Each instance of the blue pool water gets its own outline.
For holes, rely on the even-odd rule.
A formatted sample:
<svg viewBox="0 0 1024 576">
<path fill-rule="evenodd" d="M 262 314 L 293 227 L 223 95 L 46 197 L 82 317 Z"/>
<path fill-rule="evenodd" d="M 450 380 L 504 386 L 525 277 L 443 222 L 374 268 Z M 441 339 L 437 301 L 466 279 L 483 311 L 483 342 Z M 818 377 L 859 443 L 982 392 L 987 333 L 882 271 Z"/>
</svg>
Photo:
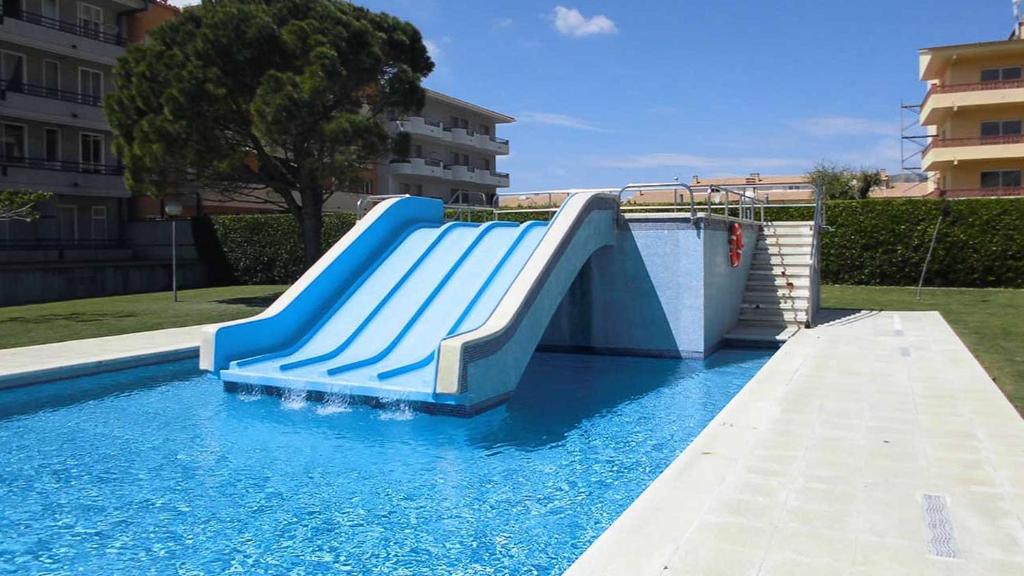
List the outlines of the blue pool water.
<svg viewBox="0 0 1024 576">
<path fill-rule="evenodd" d="M 0 574 L 557 574 L 566 568 L 654 479 L 769 358 L 767 352 L 722 351 L 705 362 L 548 354 L 536 354 L 517 393 L 506 405 L 469 419 L 411 413 L 399 404 L 383 409 L 224 393 L 217 379 L 196 373 L 194 360 L 0 392 Z"/>
</svg>

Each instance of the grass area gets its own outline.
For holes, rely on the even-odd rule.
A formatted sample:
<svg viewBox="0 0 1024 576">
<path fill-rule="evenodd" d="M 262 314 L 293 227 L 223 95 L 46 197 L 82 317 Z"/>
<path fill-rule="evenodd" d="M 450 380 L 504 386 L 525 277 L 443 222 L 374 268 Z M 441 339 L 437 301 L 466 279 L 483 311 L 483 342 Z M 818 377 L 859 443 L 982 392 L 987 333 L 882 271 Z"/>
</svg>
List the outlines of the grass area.
<svg viewBox="0 0 1024 576">
<path fill-rule="evenodd" d="M 270 304 L 287 287 L 274 285 L 224 287 L 179 291 L 179 302 L 174 303 L 170 292 L 153 293 L 75 300 L 0 308 L 0 349 L 39 344 L 233 320 L 254 315 Z"/>
<path fill-rule="evenodd" d="M 909 311 L 938 310 L 968 347 L 1019 412 L 1024 415 L 1024 290 L 1000 289 L 924 289 L 920 300 L 915 299 L 915 288 L 844 286 L 822 286 L 822 307 L 860 309 Z"/>
</svg>

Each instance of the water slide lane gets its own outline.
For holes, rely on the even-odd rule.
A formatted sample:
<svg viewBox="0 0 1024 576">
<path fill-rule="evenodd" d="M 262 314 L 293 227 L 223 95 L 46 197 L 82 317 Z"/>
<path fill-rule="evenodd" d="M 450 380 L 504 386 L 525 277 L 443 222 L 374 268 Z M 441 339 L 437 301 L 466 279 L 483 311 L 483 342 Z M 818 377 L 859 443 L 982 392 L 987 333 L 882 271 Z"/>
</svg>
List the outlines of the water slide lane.
<svg viewBox="0 0 1024 576">
<path fill-rule="evenodd" d="M 528 222 L 518 228 L 510 242 L 506 242 L 499 258 L 491 263 L 470 285 L 475 289 L 471 298 L 462 301 L 462 305 L 443 317 L 439 323 L 430 325 L 433 329 L 428 337 L 422 339 L 410 337 L 387 361 L 380 363 L 376 376 L 384 384 L 419 390 L 432 390 L 437 345 L 443 339 L 463 331 L 475 328 L 484 322 L 514 279 L 542 237 L 547 224 L 543 222 Z M 392 384 L 386 382 L 393 379 L 402 381 Z"/>
<path fill-rule="evenodd" d="M 359 278 L 321 317 L 314 326 L 292 345 L 285 349 L 232 362 L 229 367 L 236 369 L 258 364 L 271 363 L 276 360 L 289 358 L 302 351 L 308 356 L 324 352 L 336 345 L 335 340 L 324 338 L 315 342 L 317 335 L 347 333 L 354 329 L 361 319 L 360 313 L 366 314 L 372 308 L 374 303 L 387 288 L 396 284 L 415 267 L 418 261 L 442 235 L 442 227 L 422 225 L 411 229 L 400 238 L 370 267 Z"/>
<path fill-rule="evenodd" d="M 393 331 L 389 341 L 372 354 L 349 362 L 336 365 L 327 370 L 327 374 L 332 377 L 344 373 L 351 373 L 363 367 L 371 366 L 384 359 L 401 345 L 406 344 L 422 349 L 434 346 L 439 342 L 437 334 L 441 326 L 471 297 L 474 284 L 487 275 L 486 270 L 493 267 L 496 256 L 517 236 L 518 226 L 511 222 L 490 222 L 480 226 L 477 235 L 428 294 L 420 298 L 420 304 L 397 331 Z M 374 370 L 365 376 L 373 376 Z"/>
</svg>

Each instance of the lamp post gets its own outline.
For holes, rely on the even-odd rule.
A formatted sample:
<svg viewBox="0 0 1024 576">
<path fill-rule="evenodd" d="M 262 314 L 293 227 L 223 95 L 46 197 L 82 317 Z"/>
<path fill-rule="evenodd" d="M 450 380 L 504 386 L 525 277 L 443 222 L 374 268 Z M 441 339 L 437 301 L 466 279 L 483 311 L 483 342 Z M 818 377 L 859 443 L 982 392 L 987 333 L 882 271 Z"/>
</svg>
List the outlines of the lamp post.
<svg viewBox="0 0 1024 576">
<path fill-rule="evenodd" d="M 176 217 L 181 215 L 183 209 L 181 204 L 178 200 L 171 199 L 164 202 L 164 212 L 169 219 L 171 224 L 171 243 L 172 265 L 172 285 L 173 301 L 178 303 L 177 288 L 176 244 Z"/>
</svg>

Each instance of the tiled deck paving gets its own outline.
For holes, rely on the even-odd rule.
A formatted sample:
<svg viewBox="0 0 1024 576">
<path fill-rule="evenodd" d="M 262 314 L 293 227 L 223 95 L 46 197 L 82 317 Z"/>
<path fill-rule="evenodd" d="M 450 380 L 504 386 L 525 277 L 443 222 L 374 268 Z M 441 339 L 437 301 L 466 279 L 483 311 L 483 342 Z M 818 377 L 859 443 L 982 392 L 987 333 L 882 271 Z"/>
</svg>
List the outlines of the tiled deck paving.
<svg viewBox="0 0 1024 576">
<path fill-rule="evenodd" d="M 202 326 L 176 328 L 0 350 L 0 389 L 10 387 L 71 377 L 194 356 L 198 356 L 198 348 Z"/>
<path fill-rule="evenodd" d="M 755 575 L 802 574 L 825 575 L 1024 575 L 1024 423 L 938 313 L 922 312 L 862 313 L 795 336 L 765 367 L 690 446 L 568 572 L 572 575 Z M 0 387 L 175 357 L 195 355 L 201 326 L 28 347 L 0 351 Z M 921 498 L 924 493 L 943 495 L 951 513 L 957 559 L 940 559 L 930 554 Z"/>
<path fill-rule="evenodd" d="M 570 575 L 890 575 L 1024 575 L 1024 422 L 937 312 L 865 313 L 800 333 L 784 347 L 690 446 L 568 571 Z M 922 494 L 944 495 L 952 520 L 957 560 L 931 556 L 922 506 Z"/>
</svg>

